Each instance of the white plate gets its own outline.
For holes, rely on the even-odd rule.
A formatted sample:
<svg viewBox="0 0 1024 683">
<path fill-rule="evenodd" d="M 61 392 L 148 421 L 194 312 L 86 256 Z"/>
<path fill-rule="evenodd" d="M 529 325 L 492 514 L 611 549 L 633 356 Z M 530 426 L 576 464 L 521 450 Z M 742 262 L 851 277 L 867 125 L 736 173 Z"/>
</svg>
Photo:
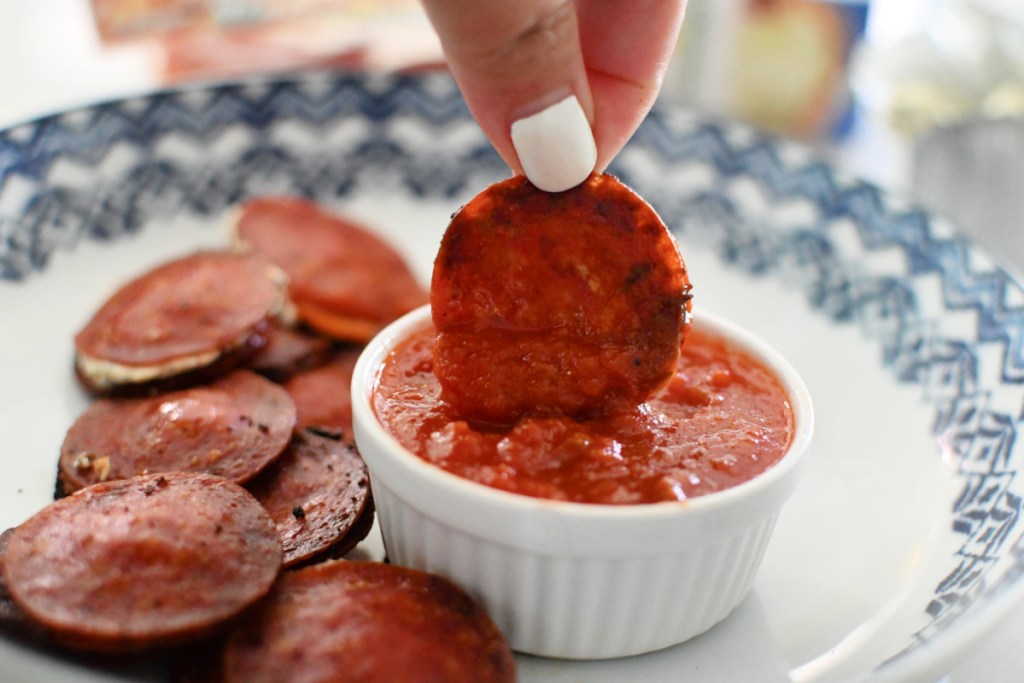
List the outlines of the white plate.
<svg viewBox="0 0 1024 683">
<path fill-rule="evenodd" d="M 695 285 L 696 314 L 713 309 L 758 332 L 787 356 L 804 376 L 816 403 L 818 426 L 801 486 L 783 514 L 752 594 L 732 617 L 705 636 L 666 651 L 626 660 L 579 663 L 519 657 L 522 681 L 742 681 L 933 680 L 1023 593 L 1022 455 L 1016 432 L 1024 395 L 1021 347 L 1024 291 L 987 257 L 940 222 L 870 186 L 841 177 L 802 149 L 733 125 L 709 122 L 682 111 L 658 110 L 648 120 L 611 169 L 648 199 L 677 233 Z M 302 193 L 357 217 L 395 242 L 427 283 L 438 241 L 453 209 L 505 172 L 446 76 L 376 78 L 316 75 L 293 80 L 193 89 L 83 109 L 0 132 L 0 527 L 15 526 L 50 500 L 62 434 L 87 403 L 71 374 L 72 336 L 117 283 L 177 254 L 224 242 L 223 213 L 243 197 L 267 193 Z M 87 673 L 74 661 L 0 639 L 0 667 L 6 681 L 110 680 L 111 672 Z M 376 532 L 356 553 L 379 558 L 382 549 Z M 129 679 L 160 680 L 136 670 Z"/>
</svg>

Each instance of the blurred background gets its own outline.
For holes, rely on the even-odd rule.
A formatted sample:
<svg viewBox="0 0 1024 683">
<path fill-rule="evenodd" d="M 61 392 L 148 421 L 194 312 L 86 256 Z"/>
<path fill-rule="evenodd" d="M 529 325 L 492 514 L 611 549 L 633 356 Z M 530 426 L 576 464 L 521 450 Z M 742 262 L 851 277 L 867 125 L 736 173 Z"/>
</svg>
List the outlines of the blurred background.
<svg viewBox="0 0 1024 683">
<path fill-rule="evenodd" d="M 805 142 L 842 169 L 949 215 L 960 228 L 988 246 L 1013 271 L 1024 272 L 1024 58 L 1024 0 L 690 0 L 687 19 L 664 85 L 662 100 L 748 123 Z M 71 107 L 177 85 L 310 68 L 336 68 L 399 71 L 444 68 L 440 48 L 416 0 L 0 0 L 0 129 Z M 1017 609 L 1009 623 L 951 672 L 950 681 L 1012 681 L 1024 672 L 1024 654 L 1013 634 L 1024 636 L 1024 609 Z"/>
<path fill-rule="evenodd" d="M 687 20 L 663 90 L 663 99 L 755 124 L 819 146 L 855 174 L 900 191 L 913 190 L 916 147 L 939 127 L 1024 116 L 1024 3 L 1019 0 L 690 0 Z M 441 67 L 443 56 L 416 0 L 0 0 L 0 127 L 84 103 L 147 91 L 162 86 L 305 68 L 357 68 L 396 70 Z M 932 186 L 944 182 L 937 177 L 926 180 Z"/>
</svg>

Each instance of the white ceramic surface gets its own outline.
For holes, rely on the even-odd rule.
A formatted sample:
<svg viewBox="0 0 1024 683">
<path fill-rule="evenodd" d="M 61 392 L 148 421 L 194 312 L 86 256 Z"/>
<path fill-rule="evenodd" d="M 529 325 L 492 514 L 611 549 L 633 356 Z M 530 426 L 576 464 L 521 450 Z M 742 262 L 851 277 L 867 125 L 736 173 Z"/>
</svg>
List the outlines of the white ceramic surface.
<svg viewBox="0 0 1024 683">
<path fill-rule="evenodd" d="M 683 645 L 638 657 L 586 663 L 519 656 L 522 682 L 680 681 L 936 681 L 998 625 L 1024 594 L 1023 441 L 1017 438 L 1024 393 L 1020 370 L 1024 323 L 1024 289 L 988 255 L 938 219 L 837 172 L 805 150 L 736 127 L 669 110 L 655 113 L 617 160 L 613 170 L 641 192 L 678 234 L 700 305 L 755 331 L 794 364 L 815 400 L 817 434 L 798 489 L 783 511 L 750 595 L 724 623 Z M 311 195 L 362 220 L 396 243 L 426 283 L 441 234 L 454 208 L 504 173 L 446 78 L 366 79 L 345 76 L 158 95 L 70 113 L 0 132 L 0 518 L 0 526 L 17 524 L 50 499 L 60 440 L 87 400 L 71 379 L 71 336 L 115 284 L 158 262 L 203 245 L 225 244 L 220 218 L 238 198 L 268 191 Z M 0 676 L 6 681 L 160 680 L 137 669 L 118 678 L 0 638 Z M 382 556 L 377 532 L 355 552 L 365 557 Z"/>
<path fill-rule="evenodd" d="M 519 496 L 470 482 L 435 467 L 403 448 L 375 415 L 373 397 L 381 366 L 397 344 L 429 325 L 430 311 L 427 305 L 393 323 L 369 343 L 356 366 L 352 383 L 354 428 L 357 443 L 369 469 L 379 523 L 391 562 L 443 574 L 478 598 L 518 652 L 570 659 L 604 659 L 642 654 L 680 643 L 721 622 L 746 596 L 764 554 L 781 507 L 792 492 L 813 431 L 813 409 L 806 387 L 790 365 L 756 336 L 706 312 L 696 311 L 694 324 L 715 337 L 724 338 L 768 367 L 784 386 L 794 413 L 794 437 L 789 450 L 779 462 L 751 481 L 716 494 L 685 501 L 636 506 L 584 505 Z"/>
</svg>

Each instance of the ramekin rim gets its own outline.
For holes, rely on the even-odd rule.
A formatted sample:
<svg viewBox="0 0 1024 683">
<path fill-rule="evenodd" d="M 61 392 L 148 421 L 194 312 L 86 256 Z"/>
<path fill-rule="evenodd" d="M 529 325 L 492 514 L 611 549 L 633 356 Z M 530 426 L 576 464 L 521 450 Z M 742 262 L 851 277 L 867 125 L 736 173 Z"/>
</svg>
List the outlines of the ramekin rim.
<svg viewBox="0 0 1024 683">
<path fill-rule="evenodd" d="M 377 443 L 386 446 L 392 460 L 449 493 L 455 493 L 492 507 L 498 506 L 534 513 L 550 511 L 564 516 L 622 521 L 632 518 L 657 519 L 684 514 L 712 513 L 716 509 L 729 507 L 783 480 L 798 466 L 812 439 L 814 418 L 811 396 L 801 377 L 785 357 L 747 329 L 714 313 L 701 311 L 694 317 L 712 321 L 714 329 L 767 363 L 783 384 L 794 411 L 794 438 L 783 457 L 766 470 L 746 481 L 723 490 L 683 500 L 624 505 L 585 503 L 538 498 L 499 489 L 461 477 L 421 458 L 404 447 L 381 423 L 373 407 L 371 396 L 384 356 L 412 331 L 430 323 L 430 305 L 424 304 L 391 323 L 377 334 L 362 351 L 353 372 L 352 389 L 353 422 L 359 425 L 357 436 L 368 431 Z"/>
</svg>

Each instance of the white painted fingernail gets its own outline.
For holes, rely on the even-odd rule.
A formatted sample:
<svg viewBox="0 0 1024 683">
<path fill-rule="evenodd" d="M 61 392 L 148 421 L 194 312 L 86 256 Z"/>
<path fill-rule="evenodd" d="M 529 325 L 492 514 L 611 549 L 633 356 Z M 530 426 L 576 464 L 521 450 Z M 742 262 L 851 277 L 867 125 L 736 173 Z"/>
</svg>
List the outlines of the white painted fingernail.
<svg viewBox="0 0 1024 683">
<path fill-rule="evenodd" d="M 596 146 L 591 128 L 576 96 L 570 96 L 537 113 L 514 122 L 511 126 L 511 138 L 524 172 L 528 179 L 539 189 L 550 192 L 559 192 L 572 188 L 584 181 L 595 168 L 597 155 Z"/>
</svg>

